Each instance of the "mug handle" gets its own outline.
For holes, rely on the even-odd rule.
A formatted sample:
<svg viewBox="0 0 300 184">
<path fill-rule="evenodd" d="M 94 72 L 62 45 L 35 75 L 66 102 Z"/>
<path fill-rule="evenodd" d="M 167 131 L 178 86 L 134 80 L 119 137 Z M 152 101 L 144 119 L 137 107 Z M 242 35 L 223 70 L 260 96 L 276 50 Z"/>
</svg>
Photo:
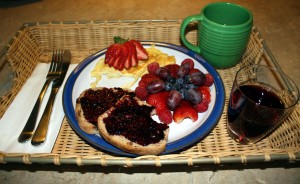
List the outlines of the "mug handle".
<svg viewBox="0 0 300 184">
<path fill-rule="evenodd" d="M 203 18 L 201 14 L 196 14 L 198 15 L 193 15 L 186 17 L 183 21 L 181 25 L 180 32 L 180 37 L 184 45 L 188 48 L 195 52 L 200 54 L 201 53 L 201 49 L 195 45 L 194 45 L 187 40 L 185 36 L 185 30 L 189 23 L 194 22 L 198 22 L 203 20 Z"/>
</svg>

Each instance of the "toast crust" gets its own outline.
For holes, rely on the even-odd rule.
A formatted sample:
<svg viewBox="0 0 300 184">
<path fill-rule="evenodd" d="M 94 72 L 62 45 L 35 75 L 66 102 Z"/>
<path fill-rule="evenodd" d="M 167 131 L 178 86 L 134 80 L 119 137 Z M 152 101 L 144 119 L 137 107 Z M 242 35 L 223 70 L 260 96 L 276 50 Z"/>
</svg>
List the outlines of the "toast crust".
<svg viewBox="0 0 300 184">
<path fill-rule="evenodd" d="M 132 141 L 122 135 L 111 135 L 106 128 L 105 122 L 107 117 L 111 116 L 114 111 L 118 108 L 117 105 L 129 101 L 133 100 L 137 101 L 139 106 L 147 106 L 151 107 L 150 105 L 142 101 L 141 101 L 137 98 L 132 98 L 126 95 L 120 99 L 116 105 L 112 107 L 103 114 L 98 118 L 98 127 L 100 135 L 108 142 L 111 144 L 124 151 L 127 152 L 139 155 L 157 155 L 161 153 L 165 150 L 167 142 L 168 135 L 169 129 L 167 125 L 167 127 L 163 132 L 164 137 L 158 142 L 149 144 L 147 145 L 142 145 Z M 152 116 L 155 112 L 155 110 L 154 110 L 147 116 Z M 143 116 L 146 114 L 141 114 L 139 115 Z"/>
</svg>

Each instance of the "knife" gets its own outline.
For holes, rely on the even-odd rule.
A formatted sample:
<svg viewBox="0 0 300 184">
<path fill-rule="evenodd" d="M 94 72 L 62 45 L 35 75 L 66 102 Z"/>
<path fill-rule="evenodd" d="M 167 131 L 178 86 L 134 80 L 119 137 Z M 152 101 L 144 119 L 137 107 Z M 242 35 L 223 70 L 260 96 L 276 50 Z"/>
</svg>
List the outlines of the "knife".
<svg viewBox="0 0 300 184">
<path fill-rule="evenodd" d="M 69 50 L 65 50 L 62 56 L 62 64 L 61 73 L 59 77 L 53 81 L 51 92 L 50 96 L 42 116 L 35 132 L 32 138 L 31 143 L 32 145 L 37 146 L 43 143 L 46 139 L 48 128 L 49 123 L 53 107 L 54 102 L 56 97 L 56 95 L 63 82 L 69 66 L 71 59 L 71 53 Z"/>
</svg>

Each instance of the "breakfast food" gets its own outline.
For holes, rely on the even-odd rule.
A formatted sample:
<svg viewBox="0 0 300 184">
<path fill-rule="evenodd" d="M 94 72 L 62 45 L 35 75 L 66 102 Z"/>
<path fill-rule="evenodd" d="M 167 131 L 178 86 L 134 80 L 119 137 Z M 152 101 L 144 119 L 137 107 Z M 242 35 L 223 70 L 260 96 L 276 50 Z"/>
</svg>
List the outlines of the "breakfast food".
<svg viewBox="0 0 300 184">
<path fill-rule="evenodd" d="M 121 98 L 125 95 L 136 96 L 133 92 L 119 88 L 107 88 L 100 87 L 96 88 L 91 88 L 84 91 L 79 96 L 76 101 L 76 108 L 75 110 L 76 114 L 76 118 L 81 129 L 85 132 L 89 134 L 94 134 L 98 132 L 97 124 L 97 120 L 99 116 L 109 109 Z"/>
<path fill-rule="evenodd" d="M 138 61 L 148 59 L 148 54 L 144 48 L 141 43 L 135 40 L 126 40 L 118 36 L 113 38 L 115 43 L 108 47 L 105 57 L 105 64 L 108 64 L 109 66 L 121 71 L 124 69 L 130 69 L 130 68 L 138 65 Z"/>
<path fill-rule="evenodd" d="M 91 84 L 92 88 L 84 91 L 76 101 L 76 116 L 78 120 L 80 128 L 87 133 L 92 134 L 98 132 L 107 142 L 120 149 L 126 152 L 141 155 L 157 155 L 163 152 L 166 148 L 169 130 L 169 124 L 173 122 L 180 123 L 185 119 L 189 119 L 194 122 L 197 121 L 199 114 L 207 111 L 211 99 L 210 88 L 213 84 L 214 80 L 211 74 L 205 73 L 194 67 L 194 61 L 188 58 L 183 60 L 180 64 L 176 64 L 175 56 L 170 56 L 164 53 L 153 45 L 144 50 L 139 46 L 133 47 L 135 41 L 124 40 L 108 47 L 105 57 L 99 60 L 92 71 L 91 76 L 96 78 L 95 82 Z M 103 76 L 108 79 L 115 78 L 119 83 L 116 84 L 121 88 L 97 88 L 98 83 Z M 133 84 L 138 84 L 134 91 L 126 89 L 133 89 Z M 114 79 L 108 82 L 114 83 Z M 157 116 L 152 119 L 153 114 Z M 157 117 L 160 122 L 156 122 Z M 102 86 L 101 82 L 98 86 Z"/>
<path fill-rule="evenodd" d="M 154 121 L 151 116 L 155 113 L 155 108 L 152 106 L 142 101 L 135 97 L 135 98 L 128 95 L 125 95 L 112 107 L 103 114 L 99 116 L 98 121 L 98 126 L 100 134 L 105 140 L 115 146 L 124 151 L 135 154 L 142 155 L 149 155 L 147 154 L 155 155 L 159 154 L 165 150 L 167 142 L 169 128 L 168 125 Z"/>
<path fill-rule="evenodd" d="M 169 56 L 168 54 L 164 53 L 155 47 L 155 45 L 151 45 L 150 47 L 146 48 L 146 52 L 148 53 L 148 59 L 143 60 L 139 60 L 138 65 L 134 66 L 129 69 L 118 70 L 113 67 L 110 67 L 107 63 L 106 65 L 104 59 L 102 59 L 96 63 L 95 67 L 94 68 L 91 72 L 91 77 L 96 79 L 95 80 L 95 81 L 90 84 L 92 88 L 96 87 L 99 82 L 103 77 L 107 77 L 109 79 L 116 78 L 120 78 L 124 77 L 128 79 L 133 79 L 125 83 L 121 86 L 119 87 L 126 88 L 130 89 L 143 74 L 147 73 L 147 66 L 154 62 L 159 63 L 160 66 L 163 66 L 176 63 L 175 57 L 173 56 Z"/>
<path fill-rule="evenodd" d="M 146 100 L 150 104 L 156 107 L 157 114 L 161 122 L 168 124 L 172 122 L 179 123 L 188 118 L 195 122 L 198 118 L 198 114 L 207 111 L 210 101 L 211 96 L 209 87 L 215 82 L 211 74 L 207 73 L 205 74 L 198 69 L 194 68 L 194 63 L 192 59 L 184 59 L 180 65 L 176 64 L 171 64 L 164 66 L 160 66 L 159 63 L 151 63 L 148 67 L 148 73 L 142 76 L 135 90 L 137 97 L 142 100 Z"/>
</svg>

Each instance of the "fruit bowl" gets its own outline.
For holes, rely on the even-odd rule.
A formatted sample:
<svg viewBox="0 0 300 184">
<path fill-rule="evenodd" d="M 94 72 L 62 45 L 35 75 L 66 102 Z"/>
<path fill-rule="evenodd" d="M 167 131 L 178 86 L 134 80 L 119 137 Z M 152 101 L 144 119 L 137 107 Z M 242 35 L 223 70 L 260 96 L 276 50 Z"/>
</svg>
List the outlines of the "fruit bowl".
<svg viewBox="0 0 300 184">
<path fill-rule="evenodd" d="M 170 154 L 181 150 L 199 141 L 207 136 L 215 126 L 217 124 L 222 113 L 225 100 L 224 87 L 221 79 L 216 70 L 199 55 L 185 48 L 173 44 L 157 42 L 141 42 L 145 48 L 147 48 L 154 44 L 156 48 L 169 55 L 175 56 L 177 64 L 180 64 L 184 59 L 189 58 L 193 60 L 195 64 L 195 67 L 204 73 L 210 73 L 214 79 L 214 84 L 210 87 L 211 95 L 211 101 L 207 111 L 198 115 L 198 120 L 194 122 L 189 119 L 185 119 L 180 123 L 173 122 L 169 125 L 170 129 L 168 141 L 166 149 L 162 154 Z M 75 116 L 75 110 L 76 100 L 83 90 L 90 88 L 90 84 L 95 81 L 90 74 L 98 62 L 105 57 L 106 49 L 104 49 L 88 57 L 76 67 L 70 75 L 66 83 L 63 93 L 63 105 L 66 116 L 70 125 L 77 134 L 84 140 L 99 149 L 115 154 L 123 156 L 133 157 L 137 156 L 123 151 L 115 147 L 108 143 L 98 135 L 94 134 L 87 134 L 80 129 Z M 121 87 L 125 83 L 133 81 L 134 79 L 123 77 L 110 79 L 103 76 L 101 81 L 96 85 L 103 87 Z M 134 85 L 130 88 L 133 90 L 137 87 L 139 81 L 136 81 Z M 157 121 L 159 121 L 157 116 L 152 117 Z"/>
</svg>

